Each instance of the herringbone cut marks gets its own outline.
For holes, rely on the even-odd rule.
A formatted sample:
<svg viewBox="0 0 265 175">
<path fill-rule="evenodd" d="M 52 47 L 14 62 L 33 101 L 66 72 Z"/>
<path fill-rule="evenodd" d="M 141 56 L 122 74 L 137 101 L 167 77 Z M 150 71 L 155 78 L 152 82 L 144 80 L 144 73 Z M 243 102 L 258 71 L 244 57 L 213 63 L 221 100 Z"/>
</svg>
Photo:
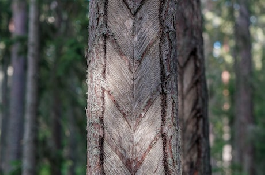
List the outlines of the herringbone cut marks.
<svg viewBox="0 0 265 175">
<path fill-rule="evenodd" d="M 93 57 L 90 64 L 94 64 L 94 68 L 89 68 L 89 72 L 88 83 L 93 82 L 94 86 L 89 85 L 89 91 L 93 91 L 87 95 L 93 102 L 88 104 L 89 116 L 88 128 L 96 133 L 90 133 L 88 137 L 93 137 L 98 133 L 100 136 L 99 141 L 91 139 L 90 152 L 92 152 L 88 157 L 88 162 L 93 156 L 100 155 L 98 162 L 91 162 L 91 165 L 98 164 L 91 172 L 98 172 L 92 174 L 104 174 L 125 175 L 133 174 L 138 175 L 169 174 L 173 174 L 177 162 L 173 159 L 175 152 L 171 147 L 172 144 L 177 142 L 176 134 L 174 128 L 176 124 L 174 120 L 174 105 L 177 103 L 168 96 L 163 95 L 163 82 L 161 80 L 161 73 L 163 73 L 163 68 L 161 58 L 161 39 L 162 35 L 161 30 L 161 0 L 109 0 L 105 9 L 106 17 L 101 20 L 106 23 L 107 32 L 104 39 L 99 40 L 99 44 L 104 45 L 104 48 L 101 48 L 104 54 L 100 55 L 100 48 L 97 49 L 95 44 L 91 57 Z M 170 113 L 165 113 L 166 108 L 173 109 Z M 102 146 L 100 150 L 97 145 Z M 98 120 L 96 116 L 101 116 Z M 171 133 L 166 136 L 165 133 Z M 102 156 L 99 152 L 103 152 Z"/>
</svg>

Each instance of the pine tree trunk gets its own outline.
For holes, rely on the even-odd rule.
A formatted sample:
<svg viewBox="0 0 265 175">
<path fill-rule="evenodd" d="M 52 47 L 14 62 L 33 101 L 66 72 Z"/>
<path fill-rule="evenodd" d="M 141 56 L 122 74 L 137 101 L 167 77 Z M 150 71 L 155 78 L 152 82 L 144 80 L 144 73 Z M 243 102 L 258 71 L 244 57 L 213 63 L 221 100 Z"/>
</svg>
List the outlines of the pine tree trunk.
<svg viewBox="0 0 265 175">
<path fill-rule="evenodd" d="M 249 175 L 255 175 L 254 160 L 254 146 L 250 140 L 251 130 L 254 125 L 254 121 L 252 101 L 252 87 L 251 83 L 252 75 L 252 66 L 251 43 L 251 37 L 249 28 L 250 26 L 250 15 L 248 9 L 248 2 L 245 0 L 240 0 L 239 3 L 240 6 L 239 15 L 236 20 L 236 26 L 235 30 L 236 36 L 236 49 L 237 53 L 236 68 L 236 79 L 237 77 L 236 86 L 237 90 L 236 99 L 236 107 L 235 132 L 234 159 L 235 163 L 241 166 L 243 172 Z"/>
<path fill-rule="evenodd" d="M 87 166 L 87 175 L 98 174 L 113 174 L 117 175 L 124 174 L 155 174 L 159 175 L 164 174 L 181 175 L 179 131 L 178 131 L 177 73 L 175 19 L 177 0 L 171 0 L 100 0 L 91 0 L 90 5 L 88 67 L 88 75 L 87 79 L 88 87 L 87 124 L 88 135 Z"/>
<path fill-rule="evenodd" d="M 24 141 L 23 150 L 23 168 L 22 175 L 36 175 L 36 166 L 37 132 L 37 120 L 38 98 L 38 70 L 39 48 L 39 26 L 38 0 L 30 0 L 29 24 L 29 28 L 28 49 L 28 59 L 27 82 L 26 104 L 25 123 Z"/>
<path fill-rule="evenodd" d="M 68 168 L 67 175 L 73 175 L 77 174 L 75 173 L 77 158 L 77 149 L 78 145 L 77 144 L 77 140 L 78 138 L 76 137 L 77 133 L 76 131 L 75 110 L 75 104 L 72 103 L 71 105 L 72 107 L 68 112 L 68 125 L 70 136 L 69 134 L 68 143 L 68 153 L 67 157 L 69 162 L 70 160 L 70 164 Z"/>
<path fill-rule="evenodd" d="M 178 64 L 179 105 L 179 116 L 181 129 L 182 145 L 182 163 L 183 175 L 211 175 L 210 157 L 209 136 L 209 126 L 207 110 L 208 100 L 205 73 L 205 67 L 203 51 L 202 24 L 201 6 L 200 1 L 188 0 L 183 1 L 179 1 L 178 6 L 177 21 L 177 32 Z"/>
<path fill-rule="evenodd" d="M 52 149 L 51 151 L 53 152 L 52 159 L 51 174 L 61 175 L 62 173 L 61 168 L 62 170 L 62 126 L 61 122 L 62 114 L 62 107 L 61 103 L 62 103 L 59 91 L 58 92 L 58 88 L 56 88 L 53 92 L 52 119 Z"/>
<path fill-rule="evenodd" d="M 12 162 L 19 161 L 21 157 L 23 131 L 24 101 L 25 95 L 24 97 L 25 91 L 25 63 L 26 59 L 21 53 L 21 48 L 22 44 L 17 41 L 12 48 L 12 55 L 11 53 L 12 61 L 13 73 L 12 80 L 10 96 L 10 114 L 8 132 L 7 149 L 8 147 L 7 158 L 7 174 L 11 171 L 13 166 Z M 13 21 L 14 27 L 13 36 L 17 37 L 26 36 L 26 22 L 27 18 L 26 11 L 26 0 L 13 0 L 13 4 L 12 8 L 13 14 Z"/>
<path fill-rule="evenodd" d="M 1 111 L 2 111 L 1 131 L 0 150 L 0 175 L 5 170 L 6 164 L 6 160 L 7 140 L 8 118 L 9 120 L 8 111 L 8 106 L 9 108 L 8 101 L 8 67 L 9 63 L 8 58 L 9 54 L 6 53 L 4 56 L 3 60 L 2 69 L 3 74 L 2 87 L 2 107 Z"/>
<path fill-rule="evenodd" d="M 51 174 L 61 175 L 62 173 L 62 148 L 63 150 L 62 140 L 62 94 L 60 90 L 60 87 L 62 87 L 61 77 L 58 74 L 59 65 L 62 53 L 62 41 L 55 43 L 55 56 L 53 62 L 51 73 L 52 91 L 53 96 L 52 97 L 52 109 L 51 113 L 52 125 L 52 150 L 51 150 L 53 153 L 51 163 L 52 163 L 51 170 Z M 63 26 L 62 24 L 63 22 L 61 1 L 59 0 L 56 2 L 58 3 L 55 9 L 55 26 L 57 31 L 53 37 L 57 39 L 55 40 L 60 40 L 63 36 L 63 29 L 62 31 Z"/>
<path fill-rule="evenodd" d="M 67 113 L 68 117 L 67 118 L 69 131 L 68 144 L 68 153 L 67 158 L 69 162 L 70 160 L 70 164 L 68 167 L 67 175 L 75 175 L 78 158 L 78 138 L 76 137 L 78 133 L 77 130 L 77 125 L 75 116 L 77 116 L 76 111 L 76 100 L 72 98 L 71 97 L 69 104 L 70 107 L 71 105 L 71 108 L 69 108 Z M 74 92 L 76 91 L 77 80 L 75 75 L 72 71 L 69 78 L 68 86 L 69 86 L 71 91 Z"/>
</svg>

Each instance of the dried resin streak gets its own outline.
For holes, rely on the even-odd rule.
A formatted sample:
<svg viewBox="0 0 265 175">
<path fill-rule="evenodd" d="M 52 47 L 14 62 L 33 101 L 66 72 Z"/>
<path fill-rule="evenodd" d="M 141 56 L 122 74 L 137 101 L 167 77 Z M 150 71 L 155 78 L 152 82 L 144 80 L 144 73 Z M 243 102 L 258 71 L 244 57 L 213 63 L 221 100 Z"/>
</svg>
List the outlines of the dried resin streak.
<svg viewBox="0 0 265 175">
<path fill-rule="evenodd" d="M 175 16 L 177 5 L 176 0 L 92 0 L 90 4 L 89 47 L 87 56 L 88 68 L 87 80 L 88 88 L 87 113 L 88 149 L 87 175 L 97 174 L 126 175 L 154 175 L 169 174 L 176 175 L 181 174 L 180 163 L 180 149 L 177 108 L 177 66 Z"/>
</svg>

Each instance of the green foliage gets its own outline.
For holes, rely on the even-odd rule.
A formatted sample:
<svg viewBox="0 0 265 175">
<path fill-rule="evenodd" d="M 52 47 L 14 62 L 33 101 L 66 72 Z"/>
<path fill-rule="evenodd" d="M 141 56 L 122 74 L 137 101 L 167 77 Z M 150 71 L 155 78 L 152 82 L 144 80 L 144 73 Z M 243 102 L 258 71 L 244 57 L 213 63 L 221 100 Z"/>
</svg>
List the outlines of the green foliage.
<svg viewBox="0 0 265 175">
<path fill-rule="evenodd" d="M 12 169 L 10 173 L 8 174 L 11 175 L 16 175 L 21 174 L 21 168 L 22 162 L 20 161 L 13 161 L 15 162 L 11 162 L 11 169 Z"/>
<path fill-rule="evenodd" d="M 55 157 L 60 159 L 61 169 L 62 174 L 66 175 L 73 161 L 75 161 L 75 174 L 80 175 L 85 174 L 86 162 L 86 134 L 86 120 L 85 116 L 86 96 L 85 98 L 86 88 L 85 83 L 86 61 L 84 57 L 84 51 L 87 44 L 88 35 L 87 30 L 88 20 L 87 16 L 88 10 L 88 1 L 83 0 L 65 1 L 60 1 L 60 7 L 63 18 L 60 29 L 56 27 L 57 9 L 52 7 L 56 5 L 50 0 L 42 1 L 40 17 L 41 45 L 40 75 L 39 76 L 40 81 L 39 87 L 40 91 L 39 122 L 40 127 L 39 136 L 39 174 L 44 175 L 50 175 L 52 166 L 60 166 L 52 161 Z M 53 136 L 51 112 L 52 111 L 53 91 L 56 85 L 59 89 L 59 96 L 61 99 L 61 114 L 58 119 L 62 126 L 62 149 L 54 152 L 52 149 L 51 140 Z M 75 153 L 75 160 L 71 160 L 68 155 L 72 138 L 69 135 L 74 134 L 74 139 L 77 145 L 74 149 Z M 69 128 L 70 126 L 76 128 L 72 134 Z M 69 115 L 73 116 L 75 121 L 69 121 Z M 73 109 L 72 114 L 69 114 L 69 109 Z M 55 77 L 56 81 L 52 81 Z"/>
</svg>

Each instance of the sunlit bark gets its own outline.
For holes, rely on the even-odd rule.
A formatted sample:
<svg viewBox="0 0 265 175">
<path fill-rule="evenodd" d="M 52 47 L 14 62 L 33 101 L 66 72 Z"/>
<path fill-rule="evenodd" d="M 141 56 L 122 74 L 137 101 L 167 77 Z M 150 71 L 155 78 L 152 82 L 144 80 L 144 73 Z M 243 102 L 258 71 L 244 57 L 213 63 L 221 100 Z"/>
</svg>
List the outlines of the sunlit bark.
<svg viewBox="0 0 265 175">
<path fill-rule="evenodd" d="M 90 5 L 88 68 L 88 75 L 87 79 L 88 87 L 87 121 L 88 139 L 87 175 L 96 174 L 146 174 L 159 175 L 164 174 L 181 175 L 180 159 L 177 105 L 177 81 L 176 28 L 176 20 L 175 16 L 177 3 L 175 0 L 121 0 L 103 1 L 91 0 Z"/>
</svg>

